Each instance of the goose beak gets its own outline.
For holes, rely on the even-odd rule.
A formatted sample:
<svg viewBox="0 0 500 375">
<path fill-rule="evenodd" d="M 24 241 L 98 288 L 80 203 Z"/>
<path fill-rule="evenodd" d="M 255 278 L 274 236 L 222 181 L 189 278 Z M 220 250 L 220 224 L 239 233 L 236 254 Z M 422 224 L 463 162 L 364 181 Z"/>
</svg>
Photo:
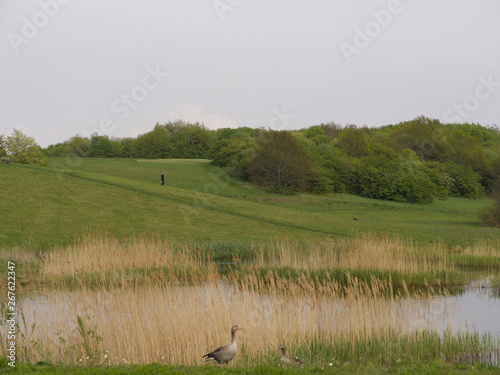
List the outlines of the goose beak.
<svg viewBox="0 0 500 375">
<path fill-rule="evenodd" d="M 238 327 L 239 330 L 243 330 L 245 328 L 241 327 Z"/>
</svg>

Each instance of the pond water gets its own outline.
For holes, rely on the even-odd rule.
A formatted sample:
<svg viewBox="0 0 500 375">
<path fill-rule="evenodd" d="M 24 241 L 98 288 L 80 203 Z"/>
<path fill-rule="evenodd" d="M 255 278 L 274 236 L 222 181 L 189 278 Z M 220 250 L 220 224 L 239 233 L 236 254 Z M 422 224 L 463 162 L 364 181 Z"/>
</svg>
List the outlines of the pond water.
<svg viewBox="0 0 500 375">
<path fill-rule="evenodd" d="M 450 328 L 455 332 L 476 332 L 480 334 L 487 334 L 500 338 L 500 287 L 492 288 L 487 280 L 470 284 L 463 292 L 450 296 L 435 296 L 430 298 L 408 299 L 403 299 L 400 309 L 411 307 L 412 311 L 406 316 L 411 320 L 410 327 L 420 328 L 425 326 L 429 329 L 438 328 L 441 334 L 445 329 Z M 37 294 L 25 298 L 21 303 L 39 316 L 44 316 L 55 323 L 61 315 L 54 316 L 53 297 Z M 67 303 L 59 304 L 58 309 L 62 309 L 63 316 L 67 315 L 69 321 L 73 320 L 73 312 L 83 316 L 90 313 L 85 305 L 81 305 L 82 311 L 76 311 L 77 307 L 73 306 L 69 299 L 64 299 Z M 331 299 L 318 308 L 324 308 L 328 305 L 334 304 L 342 309 L 342 299 Z M 195 289 L 207 290 L 207 287 L 182 287 L 187 295 Z M 111 301 L 108 300 L 99 305 L 103 309 L 96 312 L 101 315 L 105 313 L 104 306 Z M 226 294 L 234 294 L 234 289 L 226 285 Z M 265 311 L 266 298 L 262 297 L 261 301 Z M 269 314 L 262 313 L 262 319 L 270 318 Z M 63 292 L 56 292 L 62 295 L 70 295 Z"/>
<path fill-rule="evenodd" d="M 487 333 L 500 338 L 500 287 L 493 288 L 489 286 L 489 280 L 487 279 L 479 282 L 475 282 L 467 287 L 462 294 L 451 297 L 455 300 L 454 323 L 457 329 L 461 331 L 472 330 L 481 333 Z"/>
<path fill-rule="evenodd" d="M 186 287 L 170 287 L 165 290 L 122 290 L 110 292 L 52 292 L 27 296 L 21 301 L 27 328 L 36 322 L 38 332 L 37 337 L 43 344 L 58 347 L 59 335 L 68 335 L 71 329 L 75 340 L 75 316 L 93 316 L 92 324 L 97 324 L 107 336 L 112 337 L 119 331 L 133 338 L 141 335 L 151 321 L 152 332 L 159 327 L 180 335 L 183 330 L 191 330 L 189 326 L 179 327 L 178 321 L 184 321 L 188 317 L 194 321 L 206 321 L 208 325 L 224 320 L 242 322 L 255 337 L 264 341 L 275 338 L 288 329 L 288 335 L 319 329 L 325 332 L 340 332 L 393 327 L 404 333 L 424 329 L 442 334 L 446 329 L 456 333 L 476 332 L 500 339 L 500 289 L 491 287 L 488 279 L 473 283 L 454 295 L 423 298 L 402 298 L 398 300 L 369 299 L 365 301 L 347 300 L 337 297 L 315 299 L 307 296 L 288 299 L 278 295 L 268 296 L 239 291 L 227 284 Z M 137 316 L 147 311 L 146 326 L 138 325 Z M 498 352 L 487 355 L 487 362 L 499 363 Z M 461 358 L 462 361 L 482 360 L 477 355 L 473 358 Z M 201 327 L 197 327 L 192 334 L 198 335 Z M 263 349 L 255 343 L 256 350 Z M 137 331 L 129 330 L 132 325 Z"/>
</svg>

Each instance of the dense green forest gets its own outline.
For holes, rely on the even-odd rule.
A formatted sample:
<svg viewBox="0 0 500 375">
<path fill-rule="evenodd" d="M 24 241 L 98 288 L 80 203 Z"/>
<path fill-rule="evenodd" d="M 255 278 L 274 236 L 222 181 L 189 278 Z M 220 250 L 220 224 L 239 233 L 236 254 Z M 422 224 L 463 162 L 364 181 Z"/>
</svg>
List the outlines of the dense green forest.
<svg viewBox="0 0 500 375">
<path fill-rule="evenodd" d="M 495 126 L 482 126 L 478 124 L 443 124 L 439 121 L 421 116 L 409 121 L 377 128 L 359 127 L 352 125 L 342 126 L 332 122 L 297 130 L 275 130 L 244 127 L 233 129 L 208 130 L 203 124 L 178 121 L 155 125 L 153 130 L 134 138 L 112 138 L 102 135 L 94 134 L 87 138 L 76 135 L 65 142 L 50 146 L 43 150 L 48 157 L 107 157 L 130 158 L 206 158 L 227 171 L 236 178 L 258 184 L 276 192 L 289 193 L 296 191 L 310 191 L 316 193 L 349 193 L 370 198 L 427 204 L 437 198 L 454 197 L 477 198 L 496 190 L 500 179 L 500 130 Z"/>
</svg>

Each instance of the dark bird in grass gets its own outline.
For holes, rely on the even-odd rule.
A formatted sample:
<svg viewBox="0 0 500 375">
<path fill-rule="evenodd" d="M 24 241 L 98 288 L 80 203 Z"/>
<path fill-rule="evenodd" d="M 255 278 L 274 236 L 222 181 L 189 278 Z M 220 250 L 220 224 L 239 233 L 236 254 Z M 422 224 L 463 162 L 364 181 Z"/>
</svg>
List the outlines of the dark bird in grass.
<svg viewBox="0 0 500 375">
<path fill-rule="evenodd" d="M 357 218 L 353 218 L 354 221 L 359 221 L 359 219 Z"/>
<path fill-rule="evenodd" d="M 277 350 L 281 350 L 281 361 L 284 366 L 291 366 L 300 367 L 304 364 L 303 363 L 299 358 L 295 357 L 287 357 L 286 354 L 286 349 L 281 343 L 276 349 L 277 352 Z"/>
<path fill-rule="evenodd" d="M 223 364 L 226 364 L 226 368 L 228 366 L 228 362 L 234 358 L 237 352 L 237 345 L 235 337 L 236 330 L 242 330 L 243 328 L 236 325 L 231 328 L 231 334 L 232 340 L 230 344 L 222 346 L 207 354 L 203 356 L 205 362 L 212 361 L 218 364 L 222 367 Z"/>
</svg>

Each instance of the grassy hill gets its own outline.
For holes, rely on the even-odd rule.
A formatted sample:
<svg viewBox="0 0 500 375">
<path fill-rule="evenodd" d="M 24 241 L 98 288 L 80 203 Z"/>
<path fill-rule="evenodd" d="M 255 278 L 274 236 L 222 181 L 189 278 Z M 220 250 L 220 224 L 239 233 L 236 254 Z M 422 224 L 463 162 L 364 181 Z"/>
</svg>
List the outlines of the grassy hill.
<svg viewBox="0 0 500 375">
<path fill-rule="evenodd" d="M 232 179 L 223 171 L 204 160 L 181 160 L 81 159 L 70 161 L 55 158 L 50 160 L 49 168 L 14 164 L 0 166 L 0 213 L 2 220 L 0 232 L 0 247 L 22 246 L 45 247 L 69 241 L 89 230 L 109 231 L 120 237 L 132 237 L 149 233 L 188 242 L 245 242 L 282 237 L 304 238 L 332 236 L 356 236 L 364 232 L 391 234 L 395 233 L 421 241 L 438 240 L 452 244 L 479 238 L 499 238 L 498 230 L 482 227 L 476 212 L 488 204 L 487 200 L 448 199 L 427 205 L 417 205 L 368 199 L 340 194 L 325 196 L 306 194 L 283 196 L 267 193 L 260 189 Z M 160 186 L 160 172 L 165 172 L 165 186 Z"/>
</svg>

